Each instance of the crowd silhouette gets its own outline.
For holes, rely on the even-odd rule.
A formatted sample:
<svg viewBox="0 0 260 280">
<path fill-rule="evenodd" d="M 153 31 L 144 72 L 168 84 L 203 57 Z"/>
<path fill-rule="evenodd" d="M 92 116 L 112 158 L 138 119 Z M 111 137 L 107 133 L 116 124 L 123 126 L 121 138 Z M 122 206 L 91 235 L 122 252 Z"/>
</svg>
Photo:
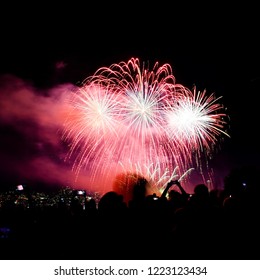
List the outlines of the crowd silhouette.
<svg viewBox="0 0 260 280">
<path fill-rule="evenodd" d="M 0 251 L 1 259 L 196 259 L 259 259 L 259 236 L 260 231 L 258 225 L 260 209 L 258 200 L 259 192 L 256 186 L 256 182 L 244 183 L 231 187 L 234 179 L 227 177 L 226 182 L 227 188 L 210 190 L 206 185 L 202 183 L 195 186 L 193 193 L 187 193 L 179 181 L 170 181 L 161 195 L 147 193 L 147 182 L 145 178 L 139 178 L 133 187 L 131 198 L 127 203 L 122 195 L 113 190 L 106 193 L 98 200 L 74 193 L 70 205 L 66 205 L 62 199 L 54 206 L 37 207 L 32 204 L 28 207 L 17 206 L 10 200 L 0 206 Z"/>
</svg>

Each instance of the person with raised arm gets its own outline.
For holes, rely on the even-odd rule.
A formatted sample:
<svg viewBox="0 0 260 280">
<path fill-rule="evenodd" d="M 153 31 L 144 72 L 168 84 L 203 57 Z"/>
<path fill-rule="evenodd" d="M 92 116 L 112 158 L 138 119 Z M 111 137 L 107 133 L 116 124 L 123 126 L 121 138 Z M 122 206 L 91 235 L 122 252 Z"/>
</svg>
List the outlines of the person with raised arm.
<svg viewBox="0 0 260 280">
<path fill-rule="evenodd" d="M 179 181 L 177 180 L 172 180 L 168 182 L 166 187 L 161 195 L 161 198 L 165 198 L 169 190 L 173 185 L 177 185 L 180 191 L 183 198 L 188 199 L 189 195 L 184 189 L 181 185 Z"/>
</svg>

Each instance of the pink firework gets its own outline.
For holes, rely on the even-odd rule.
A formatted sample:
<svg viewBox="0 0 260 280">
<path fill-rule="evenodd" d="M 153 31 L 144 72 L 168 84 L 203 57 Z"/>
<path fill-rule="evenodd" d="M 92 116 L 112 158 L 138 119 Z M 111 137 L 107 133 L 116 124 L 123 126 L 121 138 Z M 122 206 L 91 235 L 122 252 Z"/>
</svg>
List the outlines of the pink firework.
<svg viewBox="0 0 260 280">
<path fill-rule="evenodd" d="M 83 170 L 88 171 L 94 185 L 96 180 L 102 178 L 104 184 L 108 184 L 107 180 L 113 173 L 114 177 L 126 170 L 135 172 L 132 166 L 138 166 L 138 172 L 145 176 L 153 175 L 153 180 L 161 181 L 160 174 L 165 174 L 166 169 L 171 176 L 177 167 L 181 175 L 198 164 L 202 153 L 207 154 L 211 152 L 221 135 L 228 135 L 224 130 L 226 114 L 222 112 L 223 107 L 213 95 L 207 96 L 206 91 L 200 92 L 192 91 L 176 82 L 169 64 L 160 65 L 156 63 L 150 71 L 144 63 L 142 68 L 137 58 L 133 58 L 126 62 L 122 62 L 98 69 L 93 75 L 84 80 L 81 87 L 77 91 L 72 93 L 72 97 L 70 101 L 70 111 L 66 120 L 63 138 L 71 144 L 68 158 L 73 158 L 74 163 L 73 167 L 77 174 Z M 154 170 L 150 169 L 155 166 Z"/>
</svg>

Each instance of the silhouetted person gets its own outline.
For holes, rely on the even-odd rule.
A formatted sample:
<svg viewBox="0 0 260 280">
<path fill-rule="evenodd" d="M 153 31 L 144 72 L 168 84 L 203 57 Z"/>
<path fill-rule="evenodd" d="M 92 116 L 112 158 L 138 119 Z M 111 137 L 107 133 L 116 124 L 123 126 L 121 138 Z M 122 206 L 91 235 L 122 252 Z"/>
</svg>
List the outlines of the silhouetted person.
<svg viewBox="0 0 260 280">
<path fill-rule="evenodd" d="M 161 195 L 161 197 L 163 200 L 166 196 L 168 192 L 169 196 L 168 200 L 169 200 L 172 202 L 176 203 L 176 208 L 183 206 L 188 201 L 189 195 L 183 188 L 178 180 L 173 181 L 171 180 L 167 185 L 165 189 Z M 169 189 L 174 185 L 178 186 L 179 190 L 179 191 L 171 189 L 173 190 L 169 191 Z"/>
<path fill-rule="evenodd" d="M 111 256 L 115 256 L 118 258 L 122 255 L 125 249 L 123 245 L 125 244 L 126 237 L 127 231 L 127 209 L 125 204 L 121 195 L 114 191 L 109 191 L 102 196 L 98 204 L 97 226 L 96 245 L 99 249 L 99 256 L 102 258 L 111 258 Z"/>
<path fill-rule="evenodd" d="M 193 238 L 193 242 L 191 246 L 192 252 L 203 258 L 210 256 L 212 257 L 220 248 L 218 245 L 217 238 L 219 238 L 220 213 L 219 213 L 217 208 L 211 203 L 208 187 L 204 184 L 199 184 L 195 186 L 193 195 L 191 196 L 187 205 L 188 213 L 188 222 L 189 226 L 188 231 L 192 233 Z"/>
<path fill-rule="evenodd" d="M 145 205 L 145 200 L 147 193 L 148 181 L 144 178 L 140 177 L 137 181 L 133 187 L 132 198 L 129 202 L 128 205 L 130 209 L 143 209 Z"/>
</svg>

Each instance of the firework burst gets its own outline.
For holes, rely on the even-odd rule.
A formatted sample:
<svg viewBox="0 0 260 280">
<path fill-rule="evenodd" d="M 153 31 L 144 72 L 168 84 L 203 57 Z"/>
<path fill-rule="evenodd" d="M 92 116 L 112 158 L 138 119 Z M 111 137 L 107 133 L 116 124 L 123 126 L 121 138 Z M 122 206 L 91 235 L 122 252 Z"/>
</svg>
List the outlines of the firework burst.
<svg viewBox="0 0 260 280">
<path fill-rule="evenodd" d="M 174 175 L 177 167 L 180 174 L 184 175 L 190 170 L 198 166 L 201 155 L 210 153 L 222 135 L 229 135 L 224 131 L 226 114 L 220 111 L 224 108 L 218 102 L 219 98 L 215 98 L 213 94 L 207 96 L 205 91 L 198 93 L 194 87 L 193 92 L 182 85 L 176 84 L 170 64 L 160 66 L 156 62 L 151 70 L 144 64 L 140 66 L 139 59 L 133 58 L 126 62 L 122 62 L 98 69 L 95 73 L 84 80 L 81 87 L 73 93 L 69 103 L 70 111 L 65 122 L 63 139 L 71 144 L 67 158 L 73 158 L 73 168 L 78 175 L 82 169 L 90 171 L 93 184 L 97 178 L 103 178 L 105 184 L 108 174 L 115 176 L 126 170 L 135 171 L 132 166 L 138 167 L 138 173 L 151 178 L 159 189 L 165 184 L 165 178 L 170 178 Z"/>
</svg>

